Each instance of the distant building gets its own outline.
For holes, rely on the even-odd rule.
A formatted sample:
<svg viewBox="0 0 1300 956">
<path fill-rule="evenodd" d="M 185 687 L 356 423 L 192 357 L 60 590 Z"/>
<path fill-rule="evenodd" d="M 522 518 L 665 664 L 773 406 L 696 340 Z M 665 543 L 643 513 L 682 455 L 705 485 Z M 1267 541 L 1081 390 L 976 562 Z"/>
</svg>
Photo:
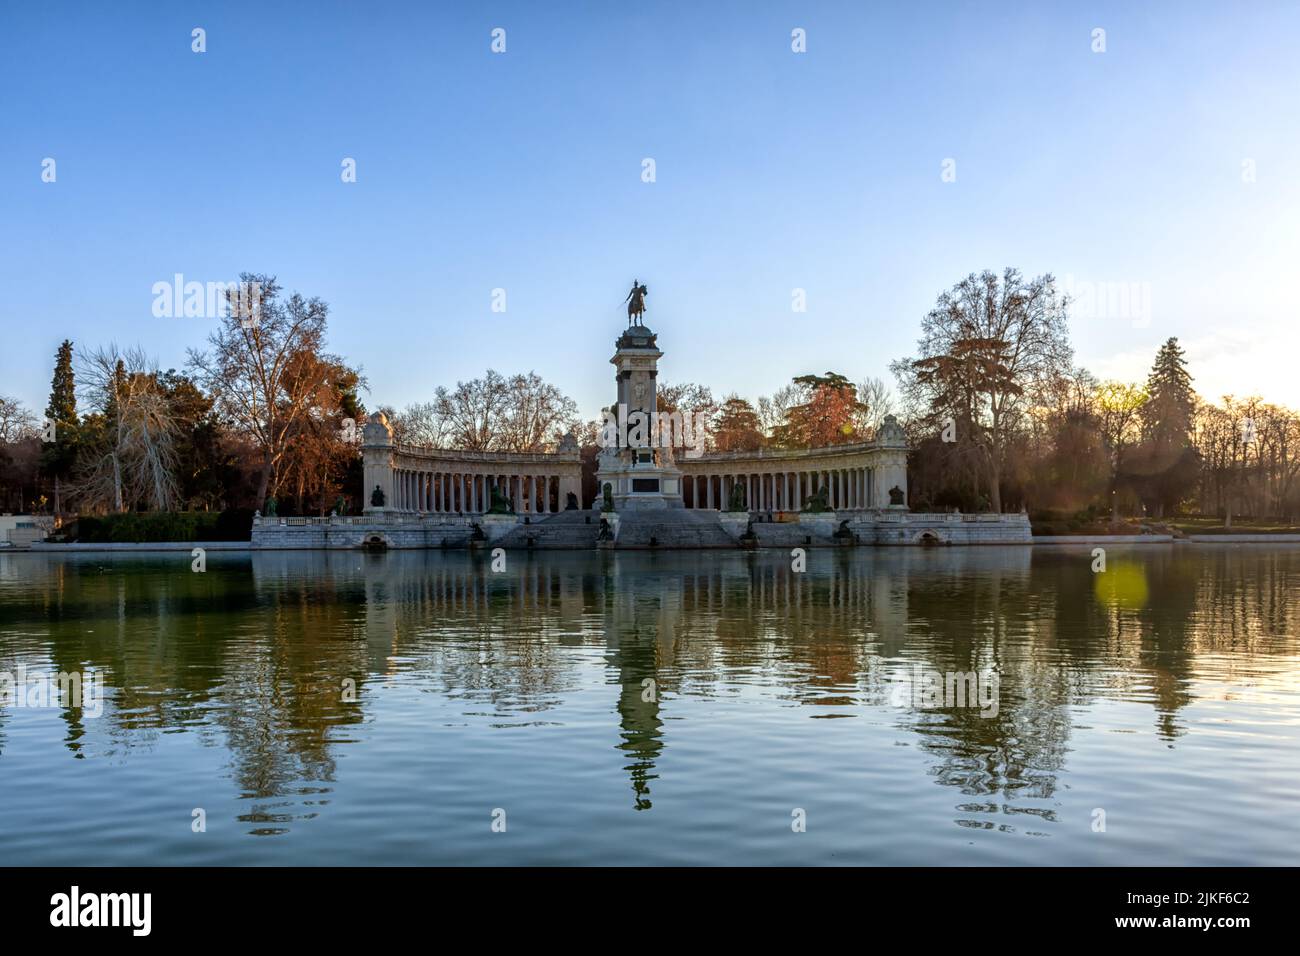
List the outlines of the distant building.
<svg viewBox="0 0 1300 956">
<path fill-rule="evenodd" d="M 35 517 L 30 515 L 22 515 L 2 514 L 0 518 L 0 546 L 26 547 L 35 542 L 44 540 L 46 536 L 46 530 L 40 525 Z"/>
</svg>

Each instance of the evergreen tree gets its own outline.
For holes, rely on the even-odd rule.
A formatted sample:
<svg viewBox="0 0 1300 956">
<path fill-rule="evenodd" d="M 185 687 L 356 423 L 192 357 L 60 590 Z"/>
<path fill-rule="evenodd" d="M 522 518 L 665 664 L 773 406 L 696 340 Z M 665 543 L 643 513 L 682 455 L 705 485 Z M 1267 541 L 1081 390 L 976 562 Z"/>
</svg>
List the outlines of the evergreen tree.
<svg viewBox="0 0 1300 956">
<path fill-rule="evenodd" d="M 1142 406 L 1143 441 L 1131 463 L 1139 492 L 1157 517 L 1176 511 L 1194 487 L 1199 475 L 1200 458 L 1192 443 L 1192 424 L 1196 401 L 1183 351 L 1172 336 L 1160 347 L 1147 382 L 1148 401 Z"/>
<path fill-rule="evenodd" d="M 73 343 L 65 339 L 57 351 L 49 403 L 46 410 L 47 428 L 53 424 L 53 441 L 43 443 L 41 462 L 42 471 L 54 480 L 54 505 L 56 513 L 61 509 L 60 482 L 67 479 L 75 465 L 79 435 L 73 363 Z M 43 437 L 50 437 L 47 431 Z"/>
<path fill-rule="evenodd" d="M 1192 388 L 1184 354 L 1175 337 L 1171 337 L 1159 349 L 1147 382 L 1148 400 L 1143 407 L 1142 414 L 1147 438 L 1163 449 L 1177 450 L 1191 446 L 1192 419 L 1195 407 L 1195 394 Z"/>
</svg>

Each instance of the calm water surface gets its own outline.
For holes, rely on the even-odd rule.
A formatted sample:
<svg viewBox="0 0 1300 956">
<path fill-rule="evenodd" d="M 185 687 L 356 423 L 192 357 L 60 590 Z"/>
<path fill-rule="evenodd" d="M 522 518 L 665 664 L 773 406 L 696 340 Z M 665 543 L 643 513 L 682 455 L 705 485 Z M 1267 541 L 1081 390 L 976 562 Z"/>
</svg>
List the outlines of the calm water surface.
<svg viewBox="0 0 1300 956">
<path fill-rule="evenodd" d="M 0 704 L 0 861 L 9 864 L 416 864 L 429 863 L 1300 864 L 1300 549 L 1283 546 L 1110 547 L 1106 574 L 1092 574 L 1090 548 L 814 551 L 799 574 L 784 553 L 552 554 L 510 556 L 504 573 L 469 553 L 209 555 L 206 573 L 191 572 L 189 553 L 149 556 L 0 554 L 0 672 L 94 668 L 108 685 L 104 713 Z M 966 707 L 932 707 L 899 689 L 916 668 L 998 675 L 997 715 Z M 193 809 L 206 811 L 207 832 L 192 832 Z M 806 833 L 791 830 L 796 807 L 806 815 Z M 496 809 L 505 811 L 506 833 L 491 831 Z M 1095 809 L 1105 810 L 1105 832 L 1094 832 Z"/>
</svg>

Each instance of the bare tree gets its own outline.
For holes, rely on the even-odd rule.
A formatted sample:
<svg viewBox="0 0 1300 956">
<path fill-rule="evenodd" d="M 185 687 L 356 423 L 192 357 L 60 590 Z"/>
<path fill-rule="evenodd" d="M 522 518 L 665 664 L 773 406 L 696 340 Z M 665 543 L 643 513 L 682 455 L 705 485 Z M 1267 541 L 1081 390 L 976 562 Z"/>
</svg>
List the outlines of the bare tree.
<svg viewBox="0 0 1300 956">
<path fill-rule="evenodd" d="M 472 450 L 491 450 L 509 398 L 509 385 L 506 379 L 494 370 L 489 369 L 483 378 L 458 383 L 453 391 L 440 386 L 435 393 L 435 405 L 439 416 L 446 422 L 448 438 L 454 447 Z"/>
<path fill-rule="evenodd" d="M 535 452 L 556 445 L 566 431 L 573 429 L 579 423 L 577 404 L 561 392 L 557 387 L 546 382 L 533 371 L 526 374 L 517 374 L 508 381 L 507 399 L 494 448 L 509 452 Z"/>
<path fill-rule="evenodd" d="M 142 503 L 161 511 L 173 506 L 178 492 L 175 475 L 178 429 L 164 388 L 160 385 L 157 365 L 139 347 L 122 352 L 114 345 L 94 350 L 83 358 L 78 376 L 89 406 L 95 409 L 98 417 L 79 478 L 73 488 L 87 506 L 122 511 Z"/>
<path fill-rule="evenodd" d="M 869 377 L 862 380 L 857 387 L 857 399 L 864 406 L 857 415 L 855 424 L 858 432 L 865 435 L 874 435 L 881 425 L 885 417 L 895 412 L 895 399 L 892 391 L 884 381 L 878 378 Z"/>
<path fill-rule="evenodd" d="M 380 411 L 385 413 L 394 432 L 394 440 L 399 443 L 437 448 L 447 447 L 449 426 L 445 419 L 438 413 L 438 405 L 434 402 L 409 403 L 400 413 L 389 407 L 381 407 Z"/>
<path fill-rule="evenodd" d="M 17 399 L 0 395 L 0 443 L 12 443 L 33 437 L 38 433 L 36 417 Z"/>
<path fill-rule="evenodd" d="M 992 510 L 1001 511 L 1001 482 L 1007 451 L 1026 425 L 1027 410 L 1046 401 L 1045 390 L 1070 371 L 1072 355 L 1066 328 L 1066 301 L 1055 293 L 1054 279 L 1049 274 L 1026 281 L 1016 269 L 1009 268 L 1000 276 L 990 271 L 970 275 L 938 297 L 935 307 L 923 318 L 918 359 L 895 362 L 891 367 L 910 407 L 919 408 L 933 421 L 949 415 L 958 425 L 959 441 L 973 445 L 983 459 Z"/>
<path fill-rule="evenodd" d="M 774 430 L 787 420 L 790 410 L 799 404 L 803 397 L 802 391 L 797 385 L 788 384 L 778 389 L 771 397 L 762 396 L 758 399 L 757 406 L 760 427 L 764 435 L 770 438 Z"/>
<path fill-rule="evenodd" d="M 400 417 L 404 430 L 421 435 L 436 444 L 469 449 L 514 452 L 540 451 L 555 444 L 565 432 L 577 428 L 579 421 L 576 403 L 535 373 L 517 374 L 507 378 L 490 368 L 482 378 L 459 382 L 454 389 L 438 388 L 431 406 L 412 406 L 418 413 Z"/>
<path fill-rule="evenodd" d="M 1141 410 L 1147 399 L 1147 394 L 1142 386 L 1114 381 L 1109 381 L 1096 387 L 1095 403 L 1103 437 L 1110 457 L 1111 471 L 1111 524 L 1118 523 L 1118 484 L 1124 468 L 1126 452 L 1141 438 Z"/>
<path fill-rule="evenodd" d="M 208 340 L 210 352 L 189 351 L 189 364 L 197 381 L 216 399 L 218 413 L 253 440 L 262 455 L 256 500 L 263 503 L 303 419 L 312 413 L 323 391 L 337 390 L 326 377 L 344 364 L 340 359 L 323 353 L 329 306 L 318 298 L 306 299 L 296 292 L 282 301 L 276 277 L 244 273 L 238 288 L 226 292 L 230 308 Z"/>
</svg>

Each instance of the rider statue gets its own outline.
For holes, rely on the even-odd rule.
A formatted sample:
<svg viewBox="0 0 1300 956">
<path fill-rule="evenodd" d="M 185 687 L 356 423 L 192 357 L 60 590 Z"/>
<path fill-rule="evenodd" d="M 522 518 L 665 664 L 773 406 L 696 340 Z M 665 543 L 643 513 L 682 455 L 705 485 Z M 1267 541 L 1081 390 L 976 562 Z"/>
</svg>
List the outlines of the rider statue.
<svg viewBox="0 0 1300 956">
<path fill-rule="evenodd" d="M 628 312 L 629 326 L 636 325 L 643 325 L 642 317 L 645 311 L 645 298 L 648 293 L 647 287 L 635 279 L 632 288 L 625 300 Z"/>
</svg>

